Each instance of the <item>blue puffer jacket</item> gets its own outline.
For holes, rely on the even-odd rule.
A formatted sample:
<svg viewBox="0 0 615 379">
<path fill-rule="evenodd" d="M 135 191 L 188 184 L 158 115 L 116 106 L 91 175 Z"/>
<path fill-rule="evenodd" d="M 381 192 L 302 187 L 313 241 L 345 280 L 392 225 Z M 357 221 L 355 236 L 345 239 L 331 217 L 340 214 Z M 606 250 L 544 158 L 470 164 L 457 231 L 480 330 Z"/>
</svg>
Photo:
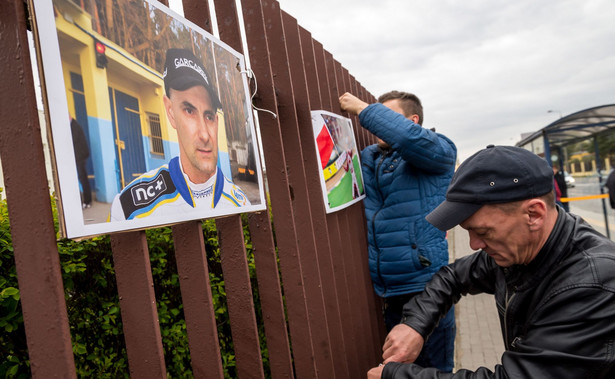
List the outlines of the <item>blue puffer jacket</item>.
<svg viewBox="0 0 615 379">
<path fill-rule="evenodd" d="M 369 267 L 375 290 L 379 296 L 386 297 L 421 291 L 434 273 L 442 266 L 448 264 L 448 246 L 445 232 L 439 231 L 425 220 L 425 216 L 444 200 L 446 191 L 454 172 L 456 157 L 456 147 L 449 138 L 424 128 L 381 104 L 371 104 L 360 113 L 359 117 L 361 125 L 390 145 L 391 150 L 383 150 L 376 144 L 365 148 L 361 155 L 366 194 L 364 201 L 369 243 Z"/>
</svg>

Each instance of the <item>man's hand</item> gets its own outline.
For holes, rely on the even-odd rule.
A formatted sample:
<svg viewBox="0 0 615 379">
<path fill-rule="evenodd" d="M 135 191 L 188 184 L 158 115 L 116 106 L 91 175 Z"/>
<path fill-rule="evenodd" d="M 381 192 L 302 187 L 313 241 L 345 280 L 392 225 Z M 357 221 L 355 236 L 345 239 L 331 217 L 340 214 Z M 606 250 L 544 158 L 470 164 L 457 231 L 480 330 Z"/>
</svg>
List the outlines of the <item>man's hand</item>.
<svg viewBox="0 0 615 379">
<path fill-rule="evenodd" d="M 423 337 L 412 328 L 404 324 L 399 324 L 392 329 L 386 338 L 383 348 L 383 359 L 385 364 L 392 361 L 395 362 L 414 362 L 422 349 L 424 342 Z"/>
<path fill-rule="evenodd" d="M 373 368 L 368 371 L 367 376 L 368 379 L 379 379 L 381 378 L 384 367 L 384 365 L 379 365 L 381 366 L 375 367 Z"/>
<path fill-rule="evenodd" d="M 369 104 L 361 100 L 350 93 L 346 92 L 339 99 L 341 109 L 351 114 L 358 115 L 365 108 L 369 105 Z"/>
</svg>

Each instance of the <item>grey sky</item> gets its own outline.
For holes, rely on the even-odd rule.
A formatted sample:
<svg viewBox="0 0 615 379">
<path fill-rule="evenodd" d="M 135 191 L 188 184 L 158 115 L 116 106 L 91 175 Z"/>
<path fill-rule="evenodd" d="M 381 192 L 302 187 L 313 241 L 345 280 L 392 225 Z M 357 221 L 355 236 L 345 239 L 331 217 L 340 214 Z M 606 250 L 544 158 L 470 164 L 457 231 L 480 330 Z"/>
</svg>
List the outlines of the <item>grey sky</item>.
<svg viewBox="0 0 615 379">
<path fill-rule="evenodd" d="M 458 148 L 458 159 L 462 161 L 476 151 L 491 143 L 511 145 L 519 141 L 521 133 L 536 131 L 563 116 L 591 107 L 615 103 L 615 2 L 610 0 L 469 0 L 463 1 L 441 0 L 279 0 L 281 8 L 294 17 L 366 88 L 375 96 L 392 89 L 414 92 L 422 99 L 425 110 L 425 127 L 431 127 L 453 139 Z"/>
<path fill-rule="evenodd" d="M 462 1 L 362 0 L 280 0 L 281 8 L 290 14 L 318 40 L 375 96 L 392 89 L 414 92 L 422 99 L 425 110 L 425 127 L 432 127 L 456 141 L 460 161 L 488 144 L 513 144 L 519 141 L 521 133 L 537 130 L 565 115 L 594 106 L 615 103 L 615 2 L 606 0 L 531 0 L 509 1 L 479 0 Z"/>
</svg>

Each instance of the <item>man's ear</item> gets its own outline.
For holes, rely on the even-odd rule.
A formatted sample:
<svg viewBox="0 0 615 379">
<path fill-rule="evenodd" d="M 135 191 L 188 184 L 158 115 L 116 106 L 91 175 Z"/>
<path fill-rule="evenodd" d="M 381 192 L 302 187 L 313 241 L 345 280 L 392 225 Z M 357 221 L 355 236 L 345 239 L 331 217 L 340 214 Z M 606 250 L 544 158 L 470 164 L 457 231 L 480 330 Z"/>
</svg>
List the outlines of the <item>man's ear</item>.
<svg viewBox="0 0 615 379">
<path fill-rule="evenodd" d="M 173 128 L 176 129 L 176 126 L 174 117 L 172 109 L 172 103 L 170 99 L 167 95 L 163 95 L 163 101 L 164 107 L 166 111 L 167 117 Z"/>
<path fill-rule="evenodd" d="M 528 224 L 531 231 L 537 230 L 541 228 L 545 221 L 546 216 L 547 212 L 547 206 L 544 200 L 538 198 L 534 198 L 527 201 L 524 205 L 524 209 L 528 217 Z"/>
</svg>

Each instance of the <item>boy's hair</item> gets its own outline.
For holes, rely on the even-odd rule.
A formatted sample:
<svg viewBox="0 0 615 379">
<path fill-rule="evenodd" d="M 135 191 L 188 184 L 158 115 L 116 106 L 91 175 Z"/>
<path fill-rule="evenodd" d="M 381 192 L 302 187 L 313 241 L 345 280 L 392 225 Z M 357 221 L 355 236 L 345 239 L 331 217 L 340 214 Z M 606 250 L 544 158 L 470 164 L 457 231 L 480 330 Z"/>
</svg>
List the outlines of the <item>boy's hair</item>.
<svg viewBox="0 0 615 379">
<path fill-rule="evenodd" d="M 415 95 L 411 93 L 398 91 L 394 90 L 383 94 L 378 98 L 378 102 L 381 103 L 391 100 L 399 99 L 401 108 L 404 112 L 404 116 L 407 117 L 413 114 L 417 114 L 419 118 L 418 124 L 422 125 L 424 120 L 423 117 L 423 108 L 420 99 Z"/>
</svg>

